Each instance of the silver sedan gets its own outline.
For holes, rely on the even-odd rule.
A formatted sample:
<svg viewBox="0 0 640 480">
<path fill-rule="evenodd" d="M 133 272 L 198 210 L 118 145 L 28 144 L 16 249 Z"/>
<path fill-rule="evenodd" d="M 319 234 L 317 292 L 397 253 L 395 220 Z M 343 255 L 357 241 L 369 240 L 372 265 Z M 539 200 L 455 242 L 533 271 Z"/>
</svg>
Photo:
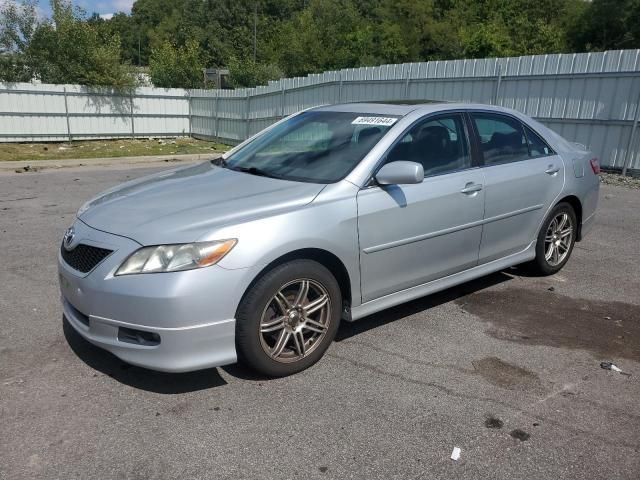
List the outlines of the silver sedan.
<svg viewBox="0 0 640 480">
<path fill-rule="evenodd" d="M 592 225 L 599 195 L 598 160 L 589 152 L 516 111 L 482 105 L 458 104 L 354 104 L 319 107 L 283 119 L 214 161 L 154 174 L 108 190 L 82 206 L 64 237 L 58 259 L 64 317 L 84 338 L 130 363 L 156 370 L 179 372 L 229 364 L 240 359 L 266 375 L 281 376 L 301 371 L 319 360 L 333 340 L 341 320 L 354 321 L 381 310 L 520 263 L 544 276 L 555 273 L 566 264 L 576 241 L 580 241 Z"/>
</svg>

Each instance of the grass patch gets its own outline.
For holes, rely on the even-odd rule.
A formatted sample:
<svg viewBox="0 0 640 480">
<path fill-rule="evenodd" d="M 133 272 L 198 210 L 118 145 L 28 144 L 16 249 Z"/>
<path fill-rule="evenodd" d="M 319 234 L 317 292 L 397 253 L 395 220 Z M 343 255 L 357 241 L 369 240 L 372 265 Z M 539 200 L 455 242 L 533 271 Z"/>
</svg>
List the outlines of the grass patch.
<svg viewBox="0 0 640 480">
<path fill-rule="evenodd" d="M 6 143 L 0 144 L 0 161 L 35 160 L 80 159 L 159 155 L 201 154 L 226 152 L 230 147 L 217 143 L 199 140 L 187 137 L 171 139 L 129 139 L 107 140 L 77 141 L 60 143 Z"/>
</svg>

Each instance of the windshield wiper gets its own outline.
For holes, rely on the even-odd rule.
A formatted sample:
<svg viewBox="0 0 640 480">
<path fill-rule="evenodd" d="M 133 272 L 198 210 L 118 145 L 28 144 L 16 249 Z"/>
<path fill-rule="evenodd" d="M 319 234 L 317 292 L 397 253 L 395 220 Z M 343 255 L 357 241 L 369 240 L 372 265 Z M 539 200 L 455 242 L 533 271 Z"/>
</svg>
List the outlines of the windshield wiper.
<svg viewBox="0 0 640 480">
<path fill-rule="evenodd" d="M 239 171 L 244 173 L 248 173 L 253 175 L 266 177 L 273 178 L 281 178 L 257 167 L 241 167 L 227 167 L 230 169 L 235 171 Z"/>
</svg>

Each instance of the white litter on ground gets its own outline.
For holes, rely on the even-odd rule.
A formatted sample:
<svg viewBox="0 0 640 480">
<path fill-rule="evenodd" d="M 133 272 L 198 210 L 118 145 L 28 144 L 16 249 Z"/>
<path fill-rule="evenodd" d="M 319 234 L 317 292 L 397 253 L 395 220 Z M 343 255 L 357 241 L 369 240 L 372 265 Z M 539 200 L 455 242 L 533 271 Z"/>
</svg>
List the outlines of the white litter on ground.
<svg viewBox="0 0 640 480">
<path fill-rule="evenodd" d="M 450 458 L 455 461 L 456 461 L 460 458 L 461 450 L 459 447 L 454 447 Z"/>
</svg>

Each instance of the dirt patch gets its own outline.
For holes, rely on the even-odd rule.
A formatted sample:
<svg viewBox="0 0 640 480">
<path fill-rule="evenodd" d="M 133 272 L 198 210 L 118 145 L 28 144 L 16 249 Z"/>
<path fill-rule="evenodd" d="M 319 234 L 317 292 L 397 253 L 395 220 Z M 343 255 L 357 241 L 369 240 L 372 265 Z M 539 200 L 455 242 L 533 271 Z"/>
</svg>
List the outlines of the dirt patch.
<svg viewBox="0 0 640 480">
<path fill-rule="evenodd" d="M 484 424 L 486 428 L 493 429 L 501 429 L 504 425 L 503 421 L 497 418 L 493 417 L 489 417 L 485 420 Z"/>
<path fill-rule="evenodd" d="M 529 440 L 530 436 L 530 434 L 520 429 L 514 429 L 514 430 L 510 432 L 510 436 L 522 442 Z"/>
<path fill-rule="evenodd" d="M 517 388 L 528 388 L 537 387 L 541 384 L 538 376 L 529 370 L 510 364 L 496 357 L 486 357 L 472 362 L 475 372 L 494 385 L 504 388 L 512 389 Z"/>
<path fill-rule="evenodd" d="M 618 302 L 597 301 L 573 298 L 544 290 L 539 291 L 520 288 L 510 288 L 500 291 L 479 291 L 456 301 L 463 309 L 492 324 L 488 333 L 496 338 L 527 344 L 588 350 L 598 357 L 615 358 L 622 357 L 640 362 L 640 306 Z"/>
</svg>

